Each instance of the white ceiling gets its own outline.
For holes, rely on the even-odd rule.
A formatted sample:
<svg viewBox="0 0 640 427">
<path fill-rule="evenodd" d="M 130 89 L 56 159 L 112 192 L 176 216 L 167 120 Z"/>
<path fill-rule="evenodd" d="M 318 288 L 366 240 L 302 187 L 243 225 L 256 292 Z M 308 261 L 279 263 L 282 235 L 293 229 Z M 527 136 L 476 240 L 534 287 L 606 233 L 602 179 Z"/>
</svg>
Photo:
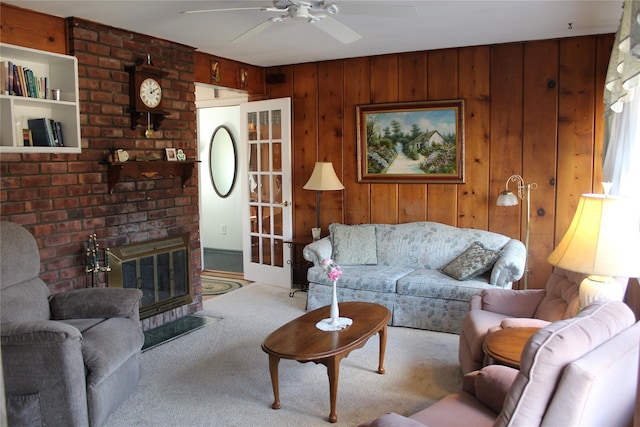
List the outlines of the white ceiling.
<svg viewBox="0 0 640 427">
<path fill-rule="evenodd" d="M 232 39 L 276 14 L 259 10 L 188 14 L 179 13 L 188 10 L 230 8 L 273 5 L 271 0 L 209 1 L 118 1 L 90 0 L 78 1 L 36 0 L 4 1 L 5 3 L 62 17 L 73 16 L 195 47 L 202 52 L 260 66 L 269 66 L 398 52 L 404 52 L 585 35 L 591 34 L 614 33 L 617 29 L 622 11 L 622 0 L 513 0 L 493 1 L 431 0 L 417 1 L 335 0 L 337 6 L 344 5 L 343 11 L 335 18 L 361 35 L 361 39 L 346 46 L 306 21 L 290 20 L 273 25 L 259 35 L 244 42 L 230 43 Z M 349 6 L 365 6 L 361 3 L 384 5 L 407 5 L 415 7 L 415 13 L 405 18 L 346 14 Z"/>
</svg>

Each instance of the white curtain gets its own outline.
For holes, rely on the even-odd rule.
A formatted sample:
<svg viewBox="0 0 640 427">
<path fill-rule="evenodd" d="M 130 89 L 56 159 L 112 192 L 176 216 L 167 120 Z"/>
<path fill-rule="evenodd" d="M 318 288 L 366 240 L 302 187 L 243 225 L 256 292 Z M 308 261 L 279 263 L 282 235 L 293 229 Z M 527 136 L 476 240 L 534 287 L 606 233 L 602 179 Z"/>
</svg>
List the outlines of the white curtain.
<svg viewBox="0 0 640 427">
<path fill-rule="evenodd" d="M 604 179 L 613 183 L 611 194 L 615 194 L 640 198 L 640 42 L 640 0 L 625 0 L 620 26 L 613 47 L 606 80 L 604 99 L 606 108 L 605 115 L 605 154 L 603 166 Z"/>
</svg>

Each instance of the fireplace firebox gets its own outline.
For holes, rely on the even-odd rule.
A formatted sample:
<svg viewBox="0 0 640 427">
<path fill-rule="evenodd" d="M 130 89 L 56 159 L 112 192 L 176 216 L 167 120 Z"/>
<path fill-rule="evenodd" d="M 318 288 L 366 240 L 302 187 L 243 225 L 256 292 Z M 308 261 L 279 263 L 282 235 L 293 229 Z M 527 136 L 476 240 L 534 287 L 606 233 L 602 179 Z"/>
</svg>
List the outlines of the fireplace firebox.
<svg viewBox="0 0 640 427">
<path fill-rule="evenodd" d="M 192 303 L 190 268 L 189 243 L 190 234 L 186 233 L 182 236 L 126 245 L 118 248 L 111 249 L 111 269 L 108 286 L 112 287 L 135 288 L 141 289 L 143 294 L 140 306 L 140 318 L 144 319 L 163 312 Z"/>
</svg>

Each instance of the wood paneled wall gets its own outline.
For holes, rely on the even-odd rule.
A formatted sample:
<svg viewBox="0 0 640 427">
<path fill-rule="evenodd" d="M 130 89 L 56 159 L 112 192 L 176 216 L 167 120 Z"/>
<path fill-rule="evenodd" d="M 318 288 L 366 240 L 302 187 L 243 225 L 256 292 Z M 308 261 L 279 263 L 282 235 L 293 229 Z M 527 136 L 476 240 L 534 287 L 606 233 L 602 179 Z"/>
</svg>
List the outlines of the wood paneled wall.
<svg viewBox="0 0 640 427">
<path fill-rule="evenodd" d="M 345 186 L 345 191 L 322 193 L 322 224 L 325 234 L 329 223 L 396 223 L 425 220 L 494 231 L 524 240 L 526 216 L 525 207 L 513 208 L 495 207 L 495 201 L 510 174 L 521 174 L 527 183 L 536 182 L 538 187 L 531 195 L 530 287 L 542 288 L 552 268 L 545 260 L 569 225 L 581 193 L 600 192 L 603 124 L 602 94 L 613 34 L 562 39 L 470 47 L 356 58 L 267 68 L 264 75 L 283 74 L 285 83 L 267 85 L 268 98 L 291 97 L 293 101 L 294 195 L 294 235 L 307 237 L 315 223 L 315 193 L 301 189 L 312 172 L 315 161 L 331 161 Z M 361 184 L 357 182 L 355 106 L 359 104 L 448 99 L 465 98 L 465 157 L 466 184 Z M 66 51 L 64 20 L 1 4 L 2 41 L 52 51 Z M 15 17 L 30 13 L 41 25 L 25 27 L 15 22 L 33 22 Z M 204 62 L 208 75 L 209 65 L 207 56 Z M 198 62 L 196 57 L 195 73 L 198 80 Z"/>
<path fill-rule="evenodd" d="M 425 220 L 498 232 L 525 241 L 526 203 L 511 209 L 494 205 L 510 174 L 521 174 L 527 183 L 538 184 L 531 196 L 530 245 L 530 288 L 543 288 L 552 268 L 545 259 L 564 234 L 573 216 L 580 194 L 587 192 L 600 192 L 603 124 L 602 115 L 603 84 L 614 35 L 601 35 L 385 55 L 268 68 L 267 73 L 284 73 L 285 83 L 268 85 L 268 98 L 291 97 L 293 101 L 294 235 L 307 236 L 315 223 L 315 193 L 301 189 L 317 161 L 331 161 L 346 190 L 322 193 L 322 225 L 325 235 L 329 223 L 397 223 Z M 466 179 L 464 184 L 362 184 L 357 182 L 356 145 L 356 104 L 452 99 L 465 99 L 465 157 Z"/>
</svg>

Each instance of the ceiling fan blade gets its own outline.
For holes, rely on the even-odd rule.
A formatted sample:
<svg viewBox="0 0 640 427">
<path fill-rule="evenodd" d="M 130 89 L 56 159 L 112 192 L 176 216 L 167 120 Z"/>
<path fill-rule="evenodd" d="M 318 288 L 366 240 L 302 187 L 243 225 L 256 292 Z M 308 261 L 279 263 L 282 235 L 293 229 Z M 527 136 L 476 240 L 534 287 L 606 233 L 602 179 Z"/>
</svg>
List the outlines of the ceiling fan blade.
<svg viewBox="0 0 640 427">
<path fill-rule="evenodd" d="M 373 3 L 338 3 L 339 13 L 374 16 L 393 17 L 408 17 L 415 16 L 417 12 L 415 6 L 399 5 L 395 5 L 390 2 L 385 4 Z"/>
<path fill-rule="evenodd" d="M 233 11 L 256 10 L 268 10 L 274 8 L 264 7 L 240 7 L 238 8 L 230 8 L 214 9 L 194 10 L 190 10 L 179 12 L 182 14 L 209 13 L 212 12 L 224 12 Z"/>
<path fill-rule="evenodd" d="M 316 21 L 311 21 L 311 23 L 338 40 L 344 44 L 349 44 L 360 39 L 361 35 L 329 16 L 328 16 Z"/>
<path fill-rule="evenodd" d="M 271 19 L 267 19 L 267 20 L 255 26 L 232 40 L 231 39 L 231 43 L 236 43 L 244 41 L 249 39 L 253 37 L 262 32 L 275 23 Z"/>
</svg>

